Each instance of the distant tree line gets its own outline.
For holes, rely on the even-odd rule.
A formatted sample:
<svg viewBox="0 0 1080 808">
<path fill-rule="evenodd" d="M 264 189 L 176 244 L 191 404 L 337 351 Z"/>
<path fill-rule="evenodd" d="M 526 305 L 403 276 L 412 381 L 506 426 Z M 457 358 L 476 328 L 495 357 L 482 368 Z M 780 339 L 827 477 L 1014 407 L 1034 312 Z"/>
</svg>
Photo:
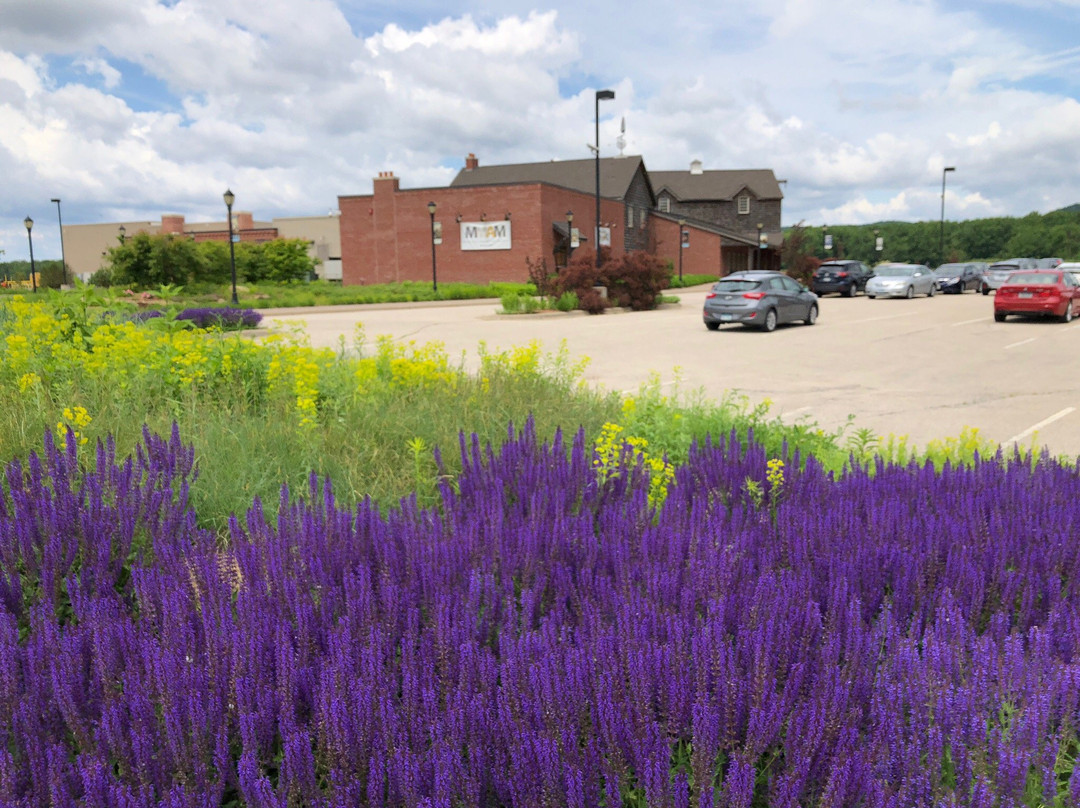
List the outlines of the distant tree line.
<svg viewBox="0 0 1080 808">
<path fill-rule="evenodd" d="M 105 266 L 94 274 L 92 283 L 102 286 L 122 286 L 133 289 L 151 289 L 166 285 L 191 287 L 219 285 L 231 281 L 231 269 L 229 243 L 220 241 L 196 241 L 184 237 L 138 233 L 120 241 L 107 252 Z M 238 281 L 249 283 L 265 281 L 283 282 L 305 280 L 313 273 L 318 262 L 307 254 L 308 242 L 302 239 L 277 239 L 259 243 L 239 242 L 234 245 Z"/>
<path fill-rule="evenodd" d="M 894 261 L 920 263 L 936 266 L 944 262 L 971 261 L 990 261 L 1012 257 L 1060 257 L 1066 260 L 1080 260 L 1080 205 L 1045 214 L 1032 213 L 1020 218 L 998 217 L 945 223 L 943 235 L 939 220 L 910 223 L 892 221 L 866 225 L 846 225 L 811 227 L 800 224 L 785 230 L 784 263 L 789 270 L 798 270 L 810 259 L 846 258 L 860 260 L 872 265 L 880 261 Z M 883 251 L 875 251 L 875 236 L 883 238 Z M 832 235 L 832 249 L 825 250 L 825 234 Z"/>
<path fill-rule="evenodd" d="M 34 267 L 38 275 L 38 285 L 47 288 L 59 288 L 64 281 L 63 264 L 61 260 L 35 260 Z M 0 262 L 0 281 L 29 281 L 31 268 L 29 260 L 16 260 L 5 262 Z M 71 282 L 70 275 L 66 281 Z"/>
</svg>

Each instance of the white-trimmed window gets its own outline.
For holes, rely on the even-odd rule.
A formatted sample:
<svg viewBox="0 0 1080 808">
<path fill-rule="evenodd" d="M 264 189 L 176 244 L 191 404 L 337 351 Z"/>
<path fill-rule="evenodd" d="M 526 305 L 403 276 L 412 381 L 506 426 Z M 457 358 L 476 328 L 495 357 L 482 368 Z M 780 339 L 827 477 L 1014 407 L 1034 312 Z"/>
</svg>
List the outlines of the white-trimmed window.
<svg viewBox="0 0 1080 808">
<path fill-rule="evenodd" d="M 744 194 L 739 196 L 737 201 L 738 209 L 738 214 L 742 215 L 746 215 L 750 213 L 750 198 L 749 194 Z"/>
<path fill-rule="evenodd" d="M 632 206 L 627 205 L 626 212 L 627 210 L 627 220 L 626 224 L 628 228 L 634 228 L 634 210 Z"/>
<path fill-rule="evenodd" d="M 647 209 L 643 207 L 640 211 L 639 220 L 639 224 L 640 228 L 644 229 L 647 224 Z"/>
<path fill-rule="evenodd" d="M 659 199 L 658 203 L 658 207 L 660 211 L 666 213 L 670 213 L 670 198 L 664 196 Z"/>
</svg>

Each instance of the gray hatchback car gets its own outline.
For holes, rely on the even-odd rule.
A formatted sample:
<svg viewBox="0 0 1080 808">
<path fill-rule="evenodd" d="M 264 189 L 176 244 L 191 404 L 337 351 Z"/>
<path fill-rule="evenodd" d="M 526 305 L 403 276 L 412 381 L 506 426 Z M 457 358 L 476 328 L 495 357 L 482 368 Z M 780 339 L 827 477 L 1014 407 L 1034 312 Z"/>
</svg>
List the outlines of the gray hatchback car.
<svg viewBox="0 0 1080 808">
<path fill-rule="evenodd" d="M 766 331 L 774 331 L 778 324 L 800 321 L 812 326 L 818 317 L 818 297 L 792 278 L 775 271 L 747 271 L 734 273 L 720 279 L 706 296 L 703 312 L 704 325 L 710 330 L 717 330 L 722 324 L 729 323 L 759 327 Z"/>
</svg>

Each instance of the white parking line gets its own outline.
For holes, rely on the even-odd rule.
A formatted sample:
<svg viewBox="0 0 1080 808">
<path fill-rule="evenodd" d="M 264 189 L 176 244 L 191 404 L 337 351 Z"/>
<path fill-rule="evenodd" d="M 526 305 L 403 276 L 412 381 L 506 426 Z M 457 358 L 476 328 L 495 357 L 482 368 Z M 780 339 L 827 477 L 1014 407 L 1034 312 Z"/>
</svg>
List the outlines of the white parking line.
<svg viewBox="0 0 1080 808">
<path fill-rule="evenodd" d="M 1004 346 L 1005 351 L 1006 350 L 1026 344 L 1033 342 L 1038 338 L 1033 337 L 1028 339 Z"/>
<path fill-rule="evenodd" d="M 1075 407 L 1068 407 L 1064 409 L 1005 441 L 1006 444 L 1019 442 L 1030 435 L 1043 427 L 1060 419 L 1070 414 L 1075 411 Z"/>
<path fill-rule="evenodd" d="M 880 317 L 851 321 L 847 324 L 857 324 L 887 320 L 917 315 L 920 312 L 910 312 L 908 313 Z"/>
<path fill-rule="evenodd" d="M 792 418 L 796 418 L 802 414 L 810 411 L 811 407 L 807 406 L 796 408 L 796 409 L 784 412 L 779 415 L 780 420 L 784 421 Z"/>
<path fill-rule="evenodd" d="M 953 323 L 951 327 L 957 327 L 976 323 L 987 322 L 989 318 L 983 317 L 974 319 Z"/>
</svg>

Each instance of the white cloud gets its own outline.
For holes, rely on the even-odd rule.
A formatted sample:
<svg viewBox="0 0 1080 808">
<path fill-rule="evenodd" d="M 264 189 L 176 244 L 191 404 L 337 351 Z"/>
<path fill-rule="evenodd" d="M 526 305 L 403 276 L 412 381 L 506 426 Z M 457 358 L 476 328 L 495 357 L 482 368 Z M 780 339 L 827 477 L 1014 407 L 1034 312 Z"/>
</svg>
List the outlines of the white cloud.
<svg viewBox="0 0 1080 808">
<path fill-rule="evenodd" d="M 1080 106 L 1075 75 L 1080 49 L 1057 38 L 1040 39 L 947 0 L 762 0 L 751 9 L 733 0 L 688 3 L 644 15 L 607 0 L 588 10 L 558 0 L 540 11 L 524 0 L 461 7 L 420 4 L 368 30 L 357 30 L 349 6 L 325 0 L 179 0 L 168 4 L 147 0 L 8 0 L 0 36 L 0 167 L 11 212 L 51 193 L 65 197 L 65 221 L 106 219 L 119 206 L 152 219 L 164 211 L 183 211 L 192 218 L 218 216 L 221 191 L 227 183 L 256 215 L 299 214 L 336 207 L 336 195 L 366 192 L 378 170 L 393 169 L 407 188 L 446 183 L 469 151 L 486 163 L 587 157 L 585 143 L 593 140 L 594 88 L 615 88 L 616 100 L 601 105 L 601 148 L 614 155 L 619 119 L 627 117 L 627 153 L 642 153 L 652 169 L 682 168 L 698 157 L 709 168 L 769 167 L 786 180 L 785 221 L 871 221 L 877 218 L 936 219 L 942 164 L 958 166 L 949 181 L 952 217 L 1044 210 L 1080 200 Z M 1024 13 L 1062 15 L 1066 4 L 1045 2 Z M 139 95 L 168 88 L 156 111 Z M 365 15 L 385 7 L 363 4 Z"/>
</svg>

